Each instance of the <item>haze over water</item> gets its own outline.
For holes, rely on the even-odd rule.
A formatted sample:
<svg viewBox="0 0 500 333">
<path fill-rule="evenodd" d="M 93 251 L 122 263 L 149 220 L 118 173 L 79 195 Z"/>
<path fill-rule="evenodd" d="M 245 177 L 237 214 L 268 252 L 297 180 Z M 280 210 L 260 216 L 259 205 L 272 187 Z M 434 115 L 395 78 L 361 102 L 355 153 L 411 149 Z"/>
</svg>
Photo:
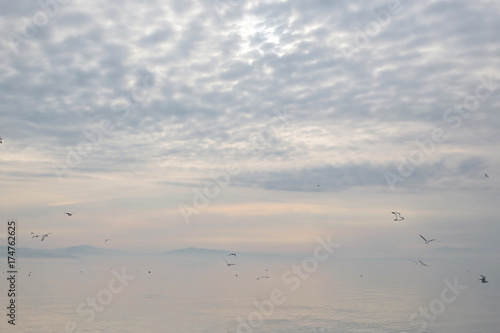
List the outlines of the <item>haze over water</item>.
<svg viewBox="0 0 500 333">
<path fill-rule="evenodd" d="M 65 332 L 65 324 L 72 322 L 82 332 L 248 332 L 256 332 L 420 332 L 422 319 L 410 322 L 409 317 L 421 307 L 428 308 L 433 299 L 439 299 L 446 284 L 442 281 L 458 279 L 459 284 L 467 287 L 427 327 L 433 331 L 446 333 L 493 332 L 499 326 L 500 290 L 496 281 L 500 280 L 500 270 L 489 271 L 488 277 L 492 282 L 481 285 L 474 265 L 464 266 L 464 260 L 439 259 L 429 261 L 430 267 L 417 266 L 409 260 L 341 260 L 333 257 L 318 263 L 317 269 L 305 275 L 293 273 L 293 265 L 302 266 L 303 258 L 255 258 L 243 255 L 235 259 L 236 265 L 228 268 L 221 257 L 212 255 L 190 256 L 181 255 L 173 257 L 143 256 L 107 257 L 89 257 L 78 259 L 22 259 L 18 285 L 19 290 L 17 324 L 14 330 L 2 319 L 2 332 Z M 110 281 L 117 278 L 113 270 L 134 278 L 123 289 L 108 299 L 102 290 L 110 290 Z M 102 311 L 93 311 L 86 298 L 101 298 Z M 281 290 L 280 302 L 271 306 L 272 293 Z M 0 295 L 0 304 L 5 304 L 5 292 Z M 120 283 L 114 283 L 112 288 L 119 289 Z M 265 274 L 269 279 L 255 279 Z M 242 321 L 252 325 L 243 326 Z"/>
</svg>

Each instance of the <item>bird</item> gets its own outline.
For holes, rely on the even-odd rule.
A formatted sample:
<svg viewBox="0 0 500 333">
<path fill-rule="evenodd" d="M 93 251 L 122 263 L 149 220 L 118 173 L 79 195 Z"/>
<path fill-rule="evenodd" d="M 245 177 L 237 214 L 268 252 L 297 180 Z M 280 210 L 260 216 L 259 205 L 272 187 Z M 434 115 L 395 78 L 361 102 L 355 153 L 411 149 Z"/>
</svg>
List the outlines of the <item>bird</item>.
<svg viewBox="0 0 500 333">
<path fill-rule="evenodd" d="M 40 235 L 35 235 L 34 232 L 31 232 L 32 238 L 36 238 L 34 237 L 38 238 L 39 236 Z"/>
<path fill-rule="evenodd" d="M 0 144 L 4 143 L 2 142 L 2 138 L 0 136 Z"/>
<path fill-rule="evenodd" d="M 478 279 L 482 282 L 480 283 L 488 283 L 488 281 L 486 281 L 486 277 L 482 275 L 480 275 L 481 277 L 481 279 Z"/>
<path fill-rule="evenodd" d="M 420 260 L 419 261 L 422 266 L 430 266 L 424 263 Z"/>
<path fill-rule="evenodd" d="M 485 173 L 485 177 L 488 178 L 489 178 L 489 175 Z"/>
<path fill-rule="evenodd" d="M 50 232 L 46 234 L 44 234 L 40 237 L 42 237 L 41 240 L 42 242 L 46 237 L 50 236 L 48 235 L 52 233 Z"/>
<path fill-rule="evenodd" d="M 390 213 L 394 214 L 396 218 L 395 217 L 394 221 L 399 221 L 404 220 L 404 216 L 403 218 L 399 212 L 392 212 Z"/>
<path fill-rule="evenodd" d="M 435 239 L 426 240 L 420 233 L 420 237 L 425 241 L 425 244 L 429 244 L 428 243 L 435 240 Z"/>
<path fill-rule="evenodd" d="M 107 239 L 103 242 L 106 243 L 107 241 L 111 241 L 113 239 Z"/>
<path fill-rule="evenodd" d="M 227 256 L 235 256 L 236 258 L 236 254 L 234 253 L 232 253 Z"/>
<path fill-rule="evenodd" d="M 228 266 L 237 265 L 234 263 L 229 263 L 223 256 L 223 258 L 227 265 Z"/>
<path fill-rule="evenodd" d="M 68 213 L 63 213 L 69 216 L 71 216 L 75 213 L 70 213 L 66 212 Z"/>
<path fill-rule="evenodd" d="M 265 278 L 270 278 L 267 276 L 261 276 L 256 279 L 257 280 Z"/>
</svg>

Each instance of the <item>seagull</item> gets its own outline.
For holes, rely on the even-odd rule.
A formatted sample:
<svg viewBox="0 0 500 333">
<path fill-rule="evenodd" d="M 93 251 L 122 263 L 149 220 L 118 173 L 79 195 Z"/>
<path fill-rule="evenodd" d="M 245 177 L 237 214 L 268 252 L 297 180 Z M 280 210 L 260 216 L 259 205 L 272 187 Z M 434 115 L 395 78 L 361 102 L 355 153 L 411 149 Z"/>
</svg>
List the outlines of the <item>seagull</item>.
<svg viewBox="0 0 500 333">
<path fill-rule="evenodd" d="M 50 234 L 52 233 L 50 232 L 46 234 L 43 234 L 41 240 L 42 242 L 47 236 L 48 238 L 49 233 Z"/>
<path fill-rule="evenodd" d="M 486 281 L 486 277 L 482 275 L 480 275 L 481 277 L 481 279 L 478 279 L 482 282 L 480 283 L 488 283 L 488 281 Z"/>
<path fill-rule="evenodd" d="M 420 233 L 420 237 L 425 241 L 425 244 L 429 244 L 428 243 L 435 240 L 435 239 L 426 240 Z"/>
<path fill-rule="evenodd" d="M 36 238 L 34 237 L 38 238 L 39 236 L 40 235 L 35 235 L 34 232 L 31 232 L 32 238 Z"/>
<path fill-rule="evenodd" d="M 227 264 L 227 266 L 237 265 L 234 263 L 229 263 L 223 256 L 223 258 Z"/>
<path fill-rule="evenodd" d="M 0 136 L 0 144 L 4 143 L 2 142 L 2 138 Z"/>
<path fill-rule="evenodd" d="M 63 213 L 69 216 L 71 216 L 75 213 Z"/>
<path fill-rule="evenodd" d="M 485 173 L 485 177 L 488 178 L 489 178 L 489 175 Z M 1 143 L 1 142 L 0 141 L 0 143 Z"/>
<path fill-rule="evenodd" d="M 420 260 L 419 261 L 422 266 L 430 266 L 424 263 Z"/>
<path fill-rule="evenodd" d="M 236 254 L 234 253 L 232 253 L 227 256 L 235 256 L 236 258 Z"/>
<path fill-rule="evenodd" d="M 267 276 L 260 276 L 262 277 L 258 277 L 256 280 L 262 279 L 265 278 L 270 278 Z"/>
<path fill-rule="evenodd" d="M 395 217 L 394 221 L 399 221 L 404 220 L 404 216 L 403 218 L 399 212 L 392 212 L 390 213 L 394 214 L 396 218 Z"/>
<path fill-rule="evenodd" d="M 103 242 L 106 243 L 107 241 L 111 241 L 113 239 L 107 239 Z"/>
</svg>

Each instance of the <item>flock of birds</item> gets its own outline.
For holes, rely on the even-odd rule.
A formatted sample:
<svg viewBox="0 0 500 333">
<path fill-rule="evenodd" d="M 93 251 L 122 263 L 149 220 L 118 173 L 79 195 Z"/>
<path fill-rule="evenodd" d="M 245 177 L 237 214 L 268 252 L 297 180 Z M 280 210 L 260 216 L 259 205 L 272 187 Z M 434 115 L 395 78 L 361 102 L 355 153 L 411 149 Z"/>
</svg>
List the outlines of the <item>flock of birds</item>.
<svg viewBox="0 0 500 333">
<path fill-rule="evenodd" d="M 45 234 L 36 234 L 33 232 L 31 232 L 31 238 L 40 238 L 41 241 L 45 241 L 43 240 L 48 237 L 51 233 L 52 232 L 49 232 Z M 70 217 L 75 213 L 66 212 L 64 214 Z M 106 239 L 105 239 L 104 243 L 109 242 L 107 241 L 112 241 L 112 239 L 108 238 Z M 1 137 L 0 139 L 0 144 L 1 142 Z"/>
<path fill-rule="evenodd" d="M 229 262 L 225 257 L 221 257 L 223 258 L 225 262 L 228 267 L 236 265 L 236 263 Z M 256 280 L 265 279 L 269 278 L 269 276 L 261 276 L 257 278 L 256 279 Z M 236 253 L 231 253 L 227 256 L 230 257 L 232 256 L 237 257 Z M 237 277 L 238 277 L 238 274 L 234 275 Z M 266 273 L 268 270 L 269 269 L 266 269 Z"/>
<path fill-rule="evenodd" d="M 31 238 L 38 238 L 42 241 L 52 233 L 50 232 L 43 234 L 36 234 L 33 232 L 31 232 Z M 401 221 L 405 220 L 401 213 L 396 211 L 390 212 L 395 216 L 394 221 Z M 436 239 L 431 239 L 427 240 L 423 235 L 419 234 L 419 235 L 424 241 L 426 245 L 435 240 Z M 227 266 L 230 267 L 237 264 L 233 262 L 229 262 L 224 256 L 223 258 Z M 483 283 L 489 283 L 484 275 L 480 275 L 481 277 L 479 280 Z M 423 266 L 430 266 L 419 260 L 417 261 L 412 261 L 417 265 L 419 264 Z M 73 216 L 74 213 L 68 212 L 63 213 L 69 217 Z M 269 276 L 259 276 L 257 280 L 269 278 Z M 236 253 L 231 253 L 227 256 L 229 257 L 233 256 L 236 257 Z M 108 238 L 104 240 L 104 243 L 113 240 Z M 484 173 L 485 178 L 489 178 L 489 175 L 486 173 Z M 0 136 L 0 144 L 2 143 L 2 139 Z M 320 187 L 319 183 L 316 187 Z M 238 276 L 236 273 L 236 277 Z M 469 272 L 470 270 L 466 271 Z"/>
<path fill-rule="evenodd" d="M 394 221 L 403 221 L 404 219 L 400 212 L 390 212 L 395 215 L 395 217 Z M 427 240 L 423 235 L 419 234 L 419 235 L 424 241 L 426 245 L 433 241 L 437 240 L 435 239 L 431 239 Z M 420 264 L 420 265 L 428 267 L 430 266 L 426 264 L 420 260 L 416 261 L 412 261 L 417 265 Z M 488 283 L 485 276 L 484 275 L 480 275 L 481 277 L 479 280 L 483 283 Z M 489 177 L 486 173 L 485 176 L 485 177 Z M 470 272 L 470 269 L 466 271 L 466 272 Z"/>
</svg>

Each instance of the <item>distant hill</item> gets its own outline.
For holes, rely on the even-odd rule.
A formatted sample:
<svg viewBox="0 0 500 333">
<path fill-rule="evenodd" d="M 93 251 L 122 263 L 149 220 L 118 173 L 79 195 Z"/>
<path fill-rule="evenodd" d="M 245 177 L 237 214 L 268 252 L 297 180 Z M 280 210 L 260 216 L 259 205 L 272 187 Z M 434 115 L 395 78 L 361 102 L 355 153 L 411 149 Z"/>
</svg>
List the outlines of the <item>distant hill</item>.
<svg viewBox="0 0 500 333">
<path fill-rule="evenodd" d="M 55 250 L 41 249 L 21 248 L 16 249 L 15 257 L 28 258 L 72 258 L 76 259 L 79 257 L 69 253 L 56 249 Z M 7 250 L 7 246 L 0 246 L 0 257 L 8 257 Z"/>
<path fill-rule="evenodd" d="M 16 256 L 27 258 L 77 258 L 97 256 L 114 256 L 137 255 L 139 254 L 126 251 L 102 248 L 86 245 L 79 245 L 66 248 L 48 249 L 16 248 Z M 148 255 L 176 257 L 196 257 L 200 256 L 221 257 L 227 256 L 233 252 L 224 250 L 189 247 L 190 248 L 177 249 L 158 253 L 142 254 L 143 255 Z M 290 258 L 284 255 L 252 253 L 246 253 L 236 252 L 238 257 L 242 257 L 260 259 L 267 259 Z M 7 246 L 0 246 L 0 257 L 7 257 Z"/>
<path fill-rule="evenodd" d="M 67 248 L 60 249 L 60 250 L 72 255 L 81 256 L 108 256 L 125 255 L 132 254 L 125 251 L 110 249 L 101 248 L 87 245 L 80 245 L 78 246 L 74 246 Z"/>
<path fill-rule="evenodd" d="M 228 256 L 232 251 L 213 249 L 209 249 L 190 247 L 188 248 L 179 249 L 168 251 L 162 252 L 161 255 L 170 256 L 208 256 L 219 257 Z M 290 257 L 285 255 L 271 254 L 255 253 L 251 253 L 237 252 L 236 250 L 236 255 L 239 257 L 244 257 L 258 259 L 274 259 L 285 258 L 290 259 Z"/>
<path fill-rule="evenodd" d="M 190 247 L 189 248 L 179 249 L 168 251 L 162 252 L 161 254 L 165 255 L 169 255 L 173 256 L 178 255 L 197 255 L 195 256 L 204 255 L 211 255 L 224 256 L 229 254 L 232 252 L 221 250 L 207 249 Z"/>
</svg>

